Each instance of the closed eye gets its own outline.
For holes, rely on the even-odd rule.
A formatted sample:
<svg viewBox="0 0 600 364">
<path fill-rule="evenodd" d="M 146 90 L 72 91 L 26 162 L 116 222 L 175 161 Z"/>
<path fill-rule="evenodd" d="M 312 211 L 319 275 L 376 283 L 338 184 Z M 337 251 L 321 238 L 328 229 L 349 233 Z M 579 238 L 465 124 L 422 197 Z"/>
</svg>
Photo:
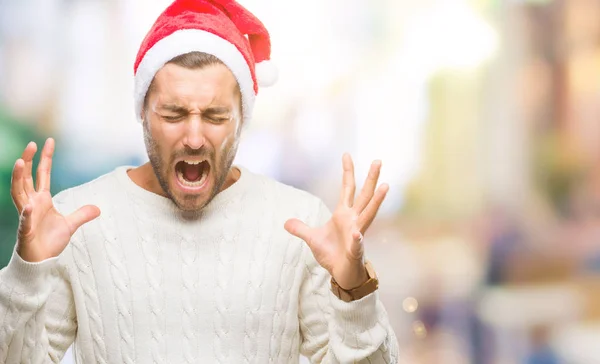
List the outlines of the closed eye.
<svg viewBox="0 0 600 364">
<path fill-rule="evenodd" d="M 165 120 L 169 122 L 176 122 L 181 120 L 185 117 L 182 115 L 169 116 L 161 115 L 161 117 Z"/>
<path fill-rule="evenodd" d="M 228 122 L 231 118 L 229 117 L 220 117 L 212 116 L 208 116 L 204 118 L 211 123 L 216 124 L 220 124 Z"/>
</svg>

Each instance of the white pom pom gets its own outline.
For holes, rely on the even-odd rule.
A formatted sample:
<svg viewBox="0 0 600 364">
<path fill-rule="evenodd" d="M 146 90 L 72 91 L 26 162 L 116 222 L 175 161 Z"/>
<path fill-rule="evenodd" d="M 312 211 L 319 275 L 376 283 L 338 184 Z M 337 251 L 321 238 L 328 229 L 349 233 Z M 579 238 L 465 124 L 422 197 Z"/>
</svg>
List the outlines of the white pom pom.
<svg viewBox="0 0 600 364">
<path fill-rule="evenodd" d="M 259 87 L 268 87 L 273 85 L 277 82 L 278 78 L 278 69 L 272 61 L 267 60 L 256 64 L 255 67 L 256 76 Z"/>
</svg>

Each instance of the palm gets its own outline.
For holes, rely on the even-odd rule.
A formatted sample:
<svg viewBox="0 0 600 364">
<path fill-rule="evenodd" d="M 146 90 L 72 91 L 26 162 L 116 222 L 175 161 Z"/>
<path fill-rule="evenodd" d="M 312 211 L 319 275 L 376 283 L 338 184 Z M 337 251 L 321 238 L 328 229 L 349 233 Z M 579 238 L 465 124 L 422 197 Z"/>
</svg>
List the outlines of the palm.
<svg viewBox="0 0 600 364">
<path fill-rule="evenodd" d="M 28 202 L 33 206 L 31 217 L 31 225 L 27 231 L 22 231 L 22 237 L 34 248 L 38 256 L 33 258 L 42 260 L 48 256 L 57 256 L 64 248 L 70 239 L 71 235 L 68 223 L 64 216 L 59 213 L 53 206 L 50 192 L 36 193 Z"/>
<path fill-rule="evenodd" d="M 314 229 L 312 233 L 313 239 L 312 241 L 313 245 L 312 251 L 317 261 L 330 272 L 334 270 L 338 261 L 337 257 L 343 257 L 348 261 L 360 260 L 363 254 L 362 244 L 355 244 L 354 240 L 351 235 L 351 232 L 357 230 L 356 224 L 353 221 L 355 217 L 352 211 L 339 206 L 334 212 L 331 218 L 324 226 Z"/>
<path fill-rule="evenodd" d="M 356 200 L 354 199 L 355 185 L 353 165 L 350 156 L 345 155 L 343 161 L 344 171 L 342 192 L 339 203 L 332 215 L 331 219 L 321 227 L 311 228 L 295 218 L 287 221 L 285 227 L 288 232 L 304 240 L 308 245 L 318 263 L 330 272 L 331 276 L 343 287 L 352 287 L 356 285 L 364 271 L 363 265 L 364 253 L 363 236 L 375 217 L 389 187 L 385 183 L 375 190 L 379 176 L 381 166 L 379 161 L 373 163 L 363 189 Z"/>
<path fill-rule="evenodd" d="M 53 140 L 49 139 L 44 147 L 38 169 L 37 186 L 34 190 L 31 173 L 32 161 L 36 151 L 35 143 L 30 143 L 23 153 L 22 159 L 17 160 L 13 173 L 13 178 L 11 188 L 11 194 L 17 210 L 21 217 L 19 227 L 17 250 L 20 256 L 26 261 L 35 262 L 58 256 L 65 248 L 74 232 L 83 224 L 99 216 L 99 209 L 94 206 L 85 206 L 68 216 L 64 216 L 55 209 L 49 189 L 52 157 L 54 146 Z"/>
</svg>

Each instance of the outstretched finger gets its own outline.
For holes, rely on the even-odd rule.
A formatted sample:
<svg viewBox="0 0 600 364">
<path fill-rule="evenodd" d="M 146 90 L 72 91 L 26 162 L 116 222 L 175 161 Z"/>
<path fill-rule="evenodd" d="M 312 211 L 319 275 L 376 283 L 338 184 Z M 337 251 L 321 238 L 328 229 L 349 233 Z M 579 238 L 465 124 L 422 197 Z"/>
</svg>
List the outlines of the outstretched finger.
<svg viewBox="0 0 600 364">
<path fill-rule="evenodd" d="M 51 170 L 52 164 L 52 158 L 54 150 L 55 144 L 53 138 L 48 138 L 43 148 L 40 160 L 37 171 L 37 181 L 36 188 L 38 192 L 46 191 L 50 191 Z"/>
<path fill-rule="evenodd" d="M 376 191 L 373 197 L 367 206 L 359 216 L 357 224 L 361 232 L 364 234 L 373 221 L 390 187 L 386 184 L 382 184 Z"/>
<path fill-rule="evenodd" d="M 26 147 L 22 155 L 22 158 L 25 164 L 23 174 L 23 189 L 27 195 L 31 194 L 35 192 L 33 184 L 32 170 L 33 160 L 35 154 L 37 150 L 37 146 L 35 142 L 30 142 Z"/>
<path fill-rule="evenodd" d="M 11 196 L 19 214 L 20 215 L 24 206 L 27 202 L 27 196 L 24 190 L 23 183 L 24 166 L 25 164 L 22 159 L 18 159 L 15 163 L 13 170 L 11 181 Z"/>
<path fill-rule="evenodd" d="M 311 247 L 313 243 L 312 234 L 312 229 L 307 225 L 303 222 L 299 220 L 294 218 L 295 219 L 288 219 L 284 225 L 285 230 L 291 234 L 303 240 Z"/>
<path fill-rule="evenodd" d="M 352 207 L 354 199 L 355 191 L 355 187 L 354 166 L 351 158 L 348 153 L 344 153 L 342 160 L 343 168 L 343 174 L 342 187 L 340 199 L 340 203 L 348 207 Z"/>
<path fill-rule="evenodd" d="M 68 216 L 66 217 L 70 230 L 71 235 L 84 224 L 89 222 L 96 218 L 100 215 L 100 210 L 97 206 L 91 205 L 87 205 L 80 208 Z"/>
<path fill-rule="evenodd" d="M 375 190 L 380 175 L 381 165 L 381 161 L 376 159 L 371 165 L 369 172 L 364 185 L 354 205 L 355 211 L 360 214 L 366 207 L 371 200 L 374 194 Z"/>
</svg>

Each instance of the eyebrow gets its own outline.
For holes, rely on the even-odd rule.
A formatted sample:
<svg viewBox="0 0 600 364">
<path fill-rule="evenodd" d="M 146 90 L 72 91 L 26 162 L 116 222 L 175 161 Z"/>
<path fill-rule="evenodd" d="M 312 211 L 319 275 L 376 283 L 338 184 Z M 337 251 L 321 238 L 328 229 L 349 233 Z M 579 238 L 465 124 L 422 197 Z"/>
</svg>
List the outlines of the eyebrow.
<svg viewBox="0 0 600 364">
<path fill-rule="evenodd" d="M 180 114 L 184 114 L 188 113 L 188 111 L 185 107 L 179 106 L 172 104 L 164 104 L 166 105 L 161 105 L 158 109 L 165 111 L 168 111 Z"/>
<path fill-rule="evenodd" d="M 184 107 L 172 104 L 164 104 L 166 105 L 161 105 L 158 109 L 165 111 L 169 111 L 175 113 L 181 114 L 185 114 L 189 113 L 188 109 Z M 220 107 L 210 107 L 206 109 L 203 113 L 212 114 L 225 114 L 230 112 L 230 108 L 226 107 Z"/>
<path fill-rule="evenodd" d="M 226 107 L 209 107 L 202 113 L 215 114 L 225 114 L 230 112 L 230 108 Z"/>
</svg>

